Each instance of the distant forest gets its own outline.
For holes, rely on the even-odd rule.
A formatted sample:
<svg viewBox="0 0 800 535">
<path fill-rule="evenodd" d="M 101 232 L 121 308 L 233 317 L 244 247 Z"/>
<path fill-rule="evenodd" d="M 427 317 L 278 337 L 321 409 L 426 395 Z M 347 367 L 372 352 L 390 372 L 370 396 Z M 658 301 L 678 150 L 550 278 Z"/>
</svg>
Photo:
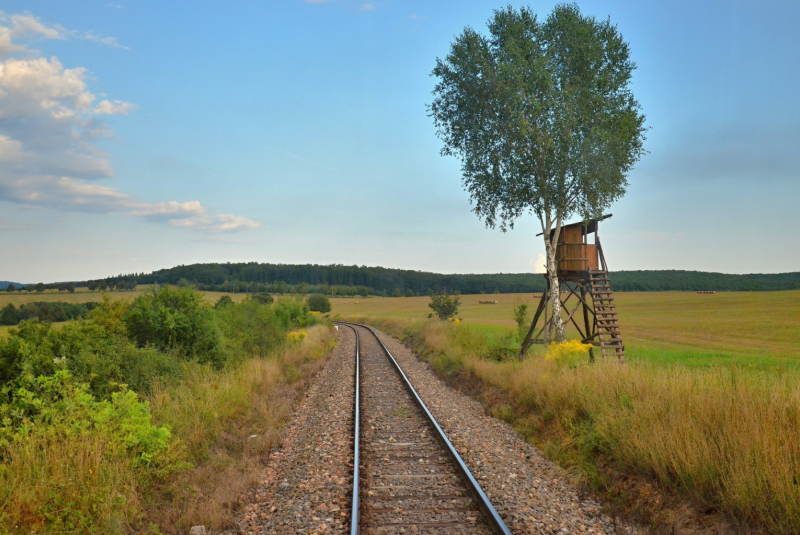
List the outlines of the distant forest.
<svg viewBox="0 0 800 535">
<path fill-rule="evenodd" d="M 122 275 L 101 280 L 78 282 L 76 286 L 131 288 L 134 283 L 147 284 L 195 285 L 199 290 L 241 292 L 297 293 L 319 292 L 329 295 L 366 295 L 395 296 L 426 295 L 431 291 L 458 291 L 465 294 L 529 292 L 541 292 L 544 288 L 544 277 L 540 274 L 440 274 L 428 272 L 362 266 L 265 264 L 253 263 L 202 264 L 183 265 L 150 273 Z M 703 290 L 726 291 L 766 291 L 800 289 L 800 272 L 777 274 L 755 274 L 739 275 L 691 271 L 666 270 L 620 271 L 609 274 L 615 291 L 692 291 Z"/>
</svg>

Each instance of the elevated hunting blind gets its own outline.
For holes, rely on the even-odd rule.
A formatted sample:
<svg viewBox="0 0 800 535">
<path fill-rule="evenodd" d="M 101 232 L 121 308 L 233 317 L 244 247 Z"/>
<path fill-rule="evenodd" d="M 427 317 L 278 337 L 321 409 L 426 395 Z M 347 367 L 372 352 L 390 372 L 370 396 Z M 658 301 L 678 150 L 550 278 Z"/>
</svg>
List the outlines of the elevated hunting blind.
<svg viewBox="0 0 800 535">
<path fill-rule="evenodd" d="M 604 359 L 613 356 L 624 362 L 624 349 L 606 263 L 598 234 L 599 222 L 612 216 L 608 214 L 596 219 L 563 226 L 558 239 L 556 256 L 558 280 L 561 291 L 562 319 L 566 329 L 570 324 L 576 328 L 583 342 L 599 347 Z M 554 324 L 552 316 L 548 318 L 548 305 L 551 298 L 549 278 L 545 274 L 546 286 L 536 310 L 532 324 L 523 343 L 523 353 L 534 343 L 548 344 L 553 337 Z"/>
</svg>

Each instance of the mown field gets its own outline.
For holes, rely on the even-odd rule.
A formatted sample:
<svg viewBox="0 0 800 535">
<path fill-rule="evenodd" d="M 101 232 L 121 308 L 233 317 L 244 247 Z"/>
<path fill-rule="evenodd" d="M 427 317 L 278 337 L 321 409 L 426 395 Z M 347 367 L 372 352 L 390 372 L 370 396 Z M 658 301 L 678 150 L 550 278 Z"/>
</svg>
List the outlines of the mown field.
<svg viewBox="0 0 800 535">
<path fill-rule="evenodd" d="M 690 292 L 617 292 L 615 297 L 628 358 L 680 363 L 688 365 L 738 364 L 756 367 L 797 366 L 800 361 L 797 341 L 800 331 L 800 291 L 775 292 L 727 292 L 707 295 Z M 528 303 L 531 317 L 539 301 L 529 294 L 462 295 L 459 316 L 466 324 L 473 325 L 494 338 L 516 332 L 511 310 L 515 302 L 521 300 Z M 427 297 L 353 299 L 349 298 L 333 298 L 333 314 L 391 319 L 425 319 L 430 311 Z M 479 304 L 479 300 L 496 300 L 498 304 Z M 577 334 L 568 330 L 568 336 Z"/>
</svg>

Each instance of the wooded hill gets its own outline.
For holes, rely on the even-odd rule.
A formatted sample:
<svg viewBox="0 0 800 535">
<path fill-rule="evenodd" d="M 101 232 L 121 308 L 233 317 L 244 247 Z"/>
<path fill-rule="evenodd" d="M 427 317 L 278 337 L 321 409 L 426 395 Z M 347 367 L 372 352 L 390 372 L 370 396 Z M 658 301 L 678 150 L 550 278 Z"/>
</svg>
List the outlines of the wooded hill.
<svg viewBox="0 0 800 535">
<path fill-rule="evenodd" d="M 253 262 L 249 263 L 203 264 L 183 265 L 146 274 L 133 274 L 111 277 L 102 281 L 112 286 L 120 282 L 146 284 L 196 285 L 200 290 L 253 292 L 262 291 L 273 293 L 316 292 L 337 295 L 425 295 L 432 291 L 459 291 L 464 294 L 528 292 L 541 292 L 544 287 L 544 277 L 539 274 L 441 274 L 429 272 L 361 266 L 272 264 Z M 751 274 L 741 275 L 679 270 L 613 271 L 610 276 L 614 291 L 691 291 L 704 290 L 727 291 L 766 291 L 800 289 L 800 272 L 776 274 Z M 77 286 L 85 286 L 94 281 L 85 281 Z"/>
</svg>

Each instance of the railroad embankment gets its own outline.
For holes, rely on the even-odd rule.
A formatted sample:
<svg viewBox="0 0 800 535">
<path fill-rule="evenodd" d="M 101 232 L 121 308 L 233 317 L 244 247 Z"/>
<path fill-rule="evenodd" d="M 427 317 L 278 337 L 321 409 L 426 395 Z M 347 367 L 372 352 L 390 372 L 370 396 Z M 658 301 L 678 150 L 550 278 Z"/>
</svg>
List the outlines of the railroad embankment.
<svg viewBox="0 0 800 535">
<path fill-rule="evenodd" d="M 507 421 L 551 458 L 575 473 L 620 512 L 630 514 L 662 531 L 699 532 L 710 529 L 720 532 L 740 528 L 749 532 L 796 533 L 800 528 L 800 495 L 797 491 L 797 475 L 800 469 L 800 374 L 793 371 L 758 372 L 737 366 L 697 368 L 641 362 L 589 364 L 580 346 L 545 349 L 522 362 L 500 359 L 478 330 L 448 322 L 375 320 L 370 323 L 397 336 L 435 367 L 442 378 L 481 399 L 494 415 Z"/>
</svg>

